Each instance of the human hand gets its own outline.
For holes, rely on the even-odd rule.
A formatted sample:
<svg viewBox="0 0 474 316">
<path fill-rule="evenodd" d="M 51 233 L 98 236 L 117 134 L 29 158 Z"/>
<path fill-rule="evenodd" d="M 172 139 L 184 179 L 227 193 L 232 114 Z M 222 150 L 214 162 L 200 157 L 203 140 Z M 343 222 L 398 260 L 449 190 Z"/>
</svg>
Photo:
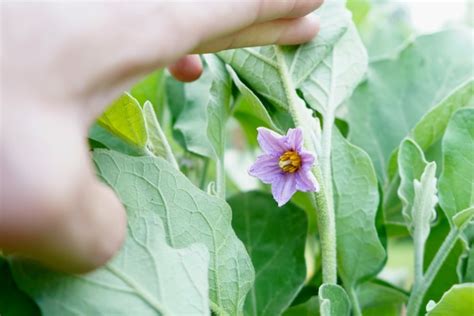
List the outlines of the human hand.
<svg viewBox="0 0 474 316">
<path fill-rule="evenodd" d="M 232 1 L 181 3 L 172 2 L 115 4 L 98 3 L 90 4 L 73 3 L 35 4 L 2 3 L 2 129 L 0 135 L 0 202 L 0 249 L 33 258 L 53 268 L 73 272 L 85 272 L 103 264 L 119 249 L 125 234 L 125 213 L 121 204 L 113 192 L 96 178 L 94 169 L 90 161 L 86 139 L 88 127 L 110 102 L 144 75 L 158 68 L 170 65 L 170 72 L 180 80 L 187 81 L 197 78 L 202 70 L 198 57 L 185 54 L 211 52 L 231 48 L 272 44 L 298 44 L 312 39 L 318 31 L 318 22 L 311 16 L 305 16 L 320 5 L 321 0 L 308 1 Z"/>
</svg>

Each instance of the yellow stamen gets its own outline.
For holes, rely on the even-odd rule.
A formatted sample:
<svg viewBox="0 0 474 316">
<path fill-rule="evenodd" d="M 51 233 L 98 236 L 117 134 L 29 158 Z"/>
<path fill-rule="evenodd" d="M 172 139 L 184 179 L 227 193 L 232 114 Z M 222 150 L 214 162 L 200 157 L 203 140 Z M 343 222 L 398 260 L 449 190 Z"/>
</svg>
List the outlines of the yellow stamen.
<svg viewBox="0 0 474 316">
<path fill-rule="evenodd" d="M 295 172 L 300 168 L 301 164 L 301 159 L 299 155 L 296 151 L 287 151 L 279 157 L 279 165 L 282 170 L 286 172 L 293 173 Z"/>
</svg>

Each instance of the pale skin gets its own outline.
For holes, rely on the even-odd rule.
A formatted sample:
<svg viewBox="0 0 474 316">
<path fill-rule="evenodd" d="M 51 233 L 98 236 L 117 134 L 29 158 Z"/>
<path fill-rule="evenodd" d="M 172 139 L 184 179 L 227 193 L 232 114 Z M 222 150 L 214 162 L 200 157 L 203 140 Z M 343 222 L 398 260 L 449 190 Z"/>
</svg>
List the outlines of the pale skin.
<svg viewBox="0 0 474 316">
<path fill-rule="evenodd" d="M 145 75 L 160 67 L 167 67 L 176 78 L 183 81 L 192 81 L 199 77 L 202 67 L 196 54 L 240 47 L 273 44 L 298 44 L 311 40 L 318 32 L 319 22 L 308 14 L 320 6 L 322 0 L 278 0 L 222 1 L 195 1 L 182 2 L 170 1 L 135 3 L 74 3 L 26 4 L 2 3 L 1 54 L 0 213 L 0 248 L 4 252 L 34 259 L 54 269 L 77 273 L 93 270 L 107 262 L 120 248 L 126 233 L 126 219 L 125 210 L 112 190 L 97 179 L 86 140 L 88 128 L 109 103 Z"/>
</svg>

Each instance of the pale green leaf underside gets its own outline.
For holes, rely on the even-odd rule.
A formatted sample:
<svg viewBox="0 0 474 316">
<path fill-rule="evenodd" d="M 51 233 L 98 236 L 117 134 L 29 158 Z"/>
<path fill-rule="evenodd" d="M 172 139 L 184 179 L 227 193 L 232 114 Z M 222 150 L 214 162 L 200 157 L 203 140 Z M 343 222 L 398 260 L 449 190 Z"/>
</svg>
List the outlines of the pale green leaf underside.
<svg viewBox="0 0 474 316">
<path fill-rule="evenodd" d="M 285 61 L 288 67 L 288 74 L 293 82 L 294 88 L 299 88 L 301 84 L 307 80 L 321 62 L 330 52 L 333 46 L 346 31 L 350 22 L 350 18 L 344 6 L 344 1 L 333 0 L 324 2 L 326 3 L 315 13 L 321 17 L 321 32 L 316 38 L 307 44 L 285 48 Z M 234 50 L 230 50 L 218 53 L 218 56 L 231 66 L 244 81 L 248 84 L 250 88 L 276 106 L 287 111 L 289 102 L 281 70 L 276 57 L 274 47 L 267 46 L 258 48 L 247 48 Z"/>
<path fill-rule="evenodd" d="M 70 275 L 53 272 L 32 264 L 14 261 L 12 265 L 16 282 L 37 301 L 44 315 L 52 316 L 85 315 L 138 315 L 142 316 L 165 315 L 209 315 L 208 286 L 207 274 L 209 259 L 209 253 L 204 245 L 194 244 L 182 249 L 174 249 L 167 245 L 164 227 L 160 219 L 152 210 L 147 208 L 139 214 L 130 214 L 128 225 L 128 236 L 119 254 L 104 267 L 94 272 L 83 275 Z"/>
<path fill-rule="evenodd" d="M 376 274 L 382 266 L 385 259 L 385 251 L 378 237 L 375 225 L 375 220 L 379 198 L 376 177 L 372 164 L 367 154 L 359 148 L 350 144 L 335 128 L 333 138 L 332 162 L 337 235 L 338 269 L 345 286 L 352 287 L 363 278 Z"/>
<path fill-rule="evenodd" d="M 350 127 L 349 137 L 352 142 L 366 150 L 372 159 L 379 179 L 387 181 L 386 172 L 389 157 L 400 142 L 411 130 L 427 111 L 437 105 L 460 86 L 473 78 L 472 70 L 474 66 L 471 50 L 465 48 L 474 45 L 472 31 L 467 29 L 445 31 L 429 35 L 420 36 L 402 51 L 397 58 L 384 60 L 372 63 L 368 73 L 367 80 L 356 89 L 348 105 L 348 119 Z"/>
<path fill-rule="evenodd" d="M 439 182 L 439 186 L 440 204 L 450 221 L 455 214 L 474 205 L 474 108 L 459 109 L 454 115 L 449 123 L 442 142 L 443 152 L 443 170 Z"/>
<path fill-rule="evenodd" d="M 163 221 L 168 242 L 173 247 L 177 248 L 186 247 L 195 243 L 201 243 L 207 246 L 210 253 L 209 281 L 211 308 L 218 310 L 225 314 L 233 315 L 240 314 L 243 308 L 245 297 L 252 285 L 254 277 L 254 272 L 251 261 L 242 243 L 237 237 L 231 227 L 231 210 L 225 201 L 209 195 L 195 187 L 187 178 L 163 159 L 150 157 L 129 157 L 118 153 L 107 151 L 97 151 L 94 155 L 94 160 L 98 168 L 99 175 L 114 189 L 130 213 L 138 215 L 147 210 L 151 210 L 158 214 Z"/>
<path fill-rule="evenodd" d="M 125 93 L 111 104 L 98 119 L 98 123 L 109 131 L 135 146 L 139 148 L 144 148 L 147 140 L 147 134 L 144 119 L 142 115 L 141 108 L 137 100 L 127 93 Z"/>
<path fill-rule="evenodd" d="M 338 285 L 334 284 L 323 284 L 319 289 L 319 294 L 320 312 L 321 316 L 350 316 L 350 304 L 346 293 L 343 288 Z"/>
<path fill-rule="evenodd" d="M 307 221 L 305 212 L 292 204 L 288 204 L 282 207 L 278 207 L 270 194 L 255 191 L 237 195 L 228 200 L 233 210 L 233 219 L 232 224 L 238 236 L 244 243 L 255 267 L 256 275 L 254 286 L 248 295 L 245 304 L 245 315 L 264 316 L 280 315 L 291 303 L 303 285 L 306 277 L 306 270 L 304 254 L 307 228 Z"/>
<path fill-rule="evenodd" d="M 449 290 L 445 293 L 438 303 L 430 302 L 427 307 L 427 316 L 435 316 L 474 315 L 474 305 L 473 301 L 474 295 L 474 283 L 466 283 L 462 284 L 455 285 Z"/>
</svg>

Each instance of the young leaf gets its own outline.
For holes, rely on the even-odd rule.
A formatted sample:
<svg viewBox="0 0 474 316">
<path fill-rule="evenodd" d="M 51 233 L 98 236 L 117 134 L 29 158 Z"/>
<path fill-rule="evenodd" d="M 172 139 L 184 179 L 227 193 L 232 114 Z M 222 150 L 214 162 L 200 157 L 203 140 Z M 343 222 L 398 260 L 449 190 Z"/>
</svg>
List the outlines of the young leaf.
<svg viewBox="0 0 474 316">
<path fill-rule="evenodd" d="M 466 283 L 464 284 L 459 284 L 455 285 L 449 290 L 445 293 L 438 303 L 434 303 L 432 300 L 427 306 L 427 316 L 437 316 L 460 315 L 474 315 L 474 306 L 473 302 L 474 292 L 474 283 Z"/>
<path fill-rule="evenodd" d="M 249 120 L 254 120 L 258 122 L 258 126 L 256 123 L 254 129 L 261 126 L 266 127 L 275 131 L 281 133 L 281 131 L 275 124 L 269 114 L 267 110 L 259 99 L 252 90 L 247 87 L 239 78 L 233 69 L 228 65 L 225 66 L 230 75 L 233 81 L 237 87 L 241 95 L 240 100 L 238 100 L 232 110 L 234 116 L 242 123 Z"/>
<path fill-rule="evenodd" d="M 204 245 L 194 244 L 182 249 L 174 249 L 166 244 L 166 233 L 160 218 L 149 208 L 145 208 L 138 214 L 129 212 L 128 229 L 128 236 L 122 249 L 116 257 L 103 268 L 84 275 L 71 275 L 50 271 L 32 263 L 14 261 L 12 266 L 15 279 L 21 287 L 35 299 L 44 315 L 63 316 L 83 314 L 90 315 L 180 315 L 184 314 L 209 315 L 208 288 L 207 272 L 210 255 Z"/>
<path fill-rule="evenodd" d="M 251 288 L 254 277 L 254 272 L 251 261 L 243 245 L 237 237 L 231 227 L 231 211 L 228 205 L 223 200 L 209 195 L 195 187 L 186 177 L 161 158 L 147 157 L 129 157 L 118 153 L 107 151 L 97 151 L 94 155 L 94 160 L 98 168 L 98 173 L 116 192 L 127 207 L 130 214 L 138 215 L 145 210 L 153 210 L 162 219 L 166 232 L 167 239 L 171 247 L 179 248 L 188 246 L 195 243 L 202 243 L 208 247 L 210 254 L 209 281 L 211 308 L 218 313 L 232 315 L 241 314 L 246 294 Z"/>
<path fill-rule="evenodd" d="M 402 213 L 405 219 L 405 220 L 412 232 L 415 225 L 413 215 L 415 211 L 413 207 L 415 199 L 415 189 L 414 180 L 420 180 L 423 173 L 428 164 L 421 149 L 416 142 L 408 138 L 407 138 L 400 144 L 400 150 L 398 154 L 398 168 L 400 176 L 400 185 L 398 189 L 398 194 L 403 204 L 403 208 Z M 431 218 L 435 217 L 430 215 L 427 219 Z"/>
<path fill-rule="evenodd" d="M 319 296 L 320 312 L 321 316 L 350 316 L 350 304 L 346 293 L 343 288 L 335 284 L 323 284 L 319 289 Z"/>
<path fill-rule="evenodd" d="M 127 93 L 125 93 L 111 104 L 97 120 L 100 125 L 114 134 L 120 137 L 124 140 L 138 148 L 144 148 L 146 144 L 147 138 L 146 128 L 140 105 L 137 100 Z"/>
<path fill-rule="evenodd" d="M 443 139 L 443 170 L 439 182 L 440 200 L 440 204 L 447 216 L 450 223 L 454 215 L 461 211 L 474 205 L 474 108 L 465 108 L 457 111 L 453 116 L 449 123 Z"/>
<path fill-rule="evenodd" d="M 100 144 L 100 147 L 95 146 L 91 146 L 92 149 L 99 148 L 106 148 L 114 150 L 128 155 L 135 156 L 139 156 L 144 155 L 144 148 L 139 148 L 125 141 L 120 137 L 117 136 L 97 123 L 95 123 L 90 127 L 88 137 L 90 142 L 95 142 L 95 144 Z"/>
<path fill-rule="evenodd" d="M 335 129 L 333 136 L 333 147 L 332 160 L 336 217 L 338 261 L 339 273 L 346 288 L 355 287 L 360 280 L 374 275 L 382 268 L 386 255 L 384 248 L 378 237 L 375 222 L 378 203 L 379 199 L 376 176 L 369 157 L 366 153 L 359 148 L 351 144 L 341 136 L 339 132 Z"/>
<path fill-rule="evenodd" d="M 153 155 L 164 158 L 165 159 L 172 164 L 175 168 L 179 170 L 179 167 L 173 154 L 169 144 L 163 131 L 158 121 L 154 110 L 152 104 L 148 101 L 146 101 L 143 106 L 143 115 L 145 120 L 147 133 L 147 147 Z"/>
<path fill-rule="evenodd" d="M 348 119 L 350 127 L 349 137 L 352 142 L 367 151 L 373 161 L 378 176 L 384 183 L 387 179 L 385 172 L 388 160 L 392 152 L 426 112 L 438 104 L 460 86 L 473 78 L 472 69 L 474 65 L 471 52 L 464 48 L 474 45 L 474 41 L 471 30 L 462 29 L 445 31 L 429 35 L 424 35 L 419 37 L 402 51 L 397 58 L 378 61 L 371 64 L 367 80 L 356 89 L 348 104 Z"/>
<path fill-rule="evenodd" d="M 424 249 L 426 240 L 428 237 L 431 227 L 431 223 L 436 217 L 435 207 L 438 202 L 436 184 L 436 164 L 433 162 L 429 162 L 426 166 L 419 182 L 417 178 L 414 181 L 414 200 L 412 209 L 410 212 L 411 217 L 410 226 L 412 227 L 412 231 L 415 247 L 415 278 L 419 278 L 422 283 Z"/>
<path fill-rule="evenodd" d="M 244 308 L 245 315 L 280 315 L 291 303 L 303 285 L 306 277 L 306 271 L 304 254 L 307 228 L 306 213 L 290 203 L 280 208 L 276 204 L 270 194 L 255 191 L 237 195 L 228 200 L 233 212 L 233 218 L 232 223 L 237 235 L 244 243 L 255 267 L 256 276 L 254 285 L 247 297 Z"/>
</svg>

